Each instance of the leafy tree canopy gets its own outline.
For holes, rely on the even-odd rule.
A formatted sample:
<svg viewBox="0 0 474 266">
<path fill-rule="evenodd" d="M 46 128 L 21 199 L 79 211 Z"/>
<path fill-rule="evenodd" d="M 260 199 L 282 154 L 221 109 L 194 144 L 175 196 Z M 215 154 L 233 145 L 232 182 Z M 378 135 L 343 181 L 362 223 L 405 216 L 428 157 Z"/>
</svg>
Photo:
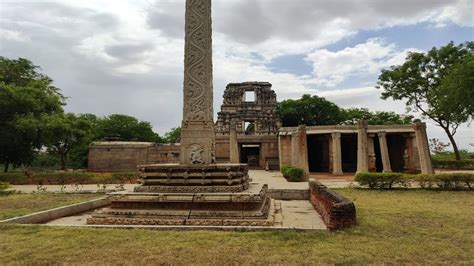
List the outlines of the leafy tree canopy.
<svg viewBox="0 0 474 266">
<path fill-rule="evenodd" d="M 457 159 L 460 160 L 460 154 L 454 138 L 459 125 L 472 120 L 474 99 L 473 84 L 474 62 L 473 64 L 474 42 L 467 42 L 457 46 L 452 42 L 447 45 L 439 48 L 433 48 L 427 53 L 410 53 L 403 64 L 382 70 L 379 79 L 377 88 L 383 89 L 382 99 L 402 100 L 412 111 L 421 112 L 422 116 L 429 118 L 445 131 L 453 147 Z"/>
<path fill-rule="evenodd" d="M 321 97 L 304 94 L 301 98 L 296 100 L 290 99 L 282 101 L 278 105 L 278 113 L 282 121 L 282 125 L 286 127 L 292 127 L 304 124 L 309 126 L 318 125 L 329 125 L 338 124 L 344 121 L 344 113 L 337 105 Z"/>
<path fill-rule="evenodd" d="M 174 127 L 176 128 L 172 128 L 169 132 L 165 133 L 164 137 L 163 139 L 165 143 L 177 143 L 180 141 L 181 133 L 181 127 Z"/>
<path fill-rule="evenodd" d="M 151 124 L 148 122 L 140 121 L 133 117 L 125 115 L 118 114 L 114 114 L 97 121 L 98 126 L 97 130 L 98 136 L 95 138 L 98 139 L 112 137 L 116 137 L 126 141 L 136 141 L 159 142 L 163 142 L 158 134 L 154 133 Z"/>
<path fill-rule="evenodd" d="M 43 127 L 46 133 L 46 146 L 49 152 L 58 156 L 61 164 L 61 169 L 66 169 L 66 161 L 73 150 L 82 146 L 86 146 L 88 145 L 92 135 L 92 123 L 85 117 L 76 115 L 72 113 L 66 113 L 68 114 L 50 116 L 47 118 Z"/>
<path fill-rule="evenodd" d="M 36 151 L 41 148 L 45 137 L 44 132 L 41 128 L 48 116 L 63 113 L 64 97 L 60 94 L 59 89 L 53 86 L 50 78 L 39 72 L 39 67 L 28 60 L 20 58 L 16 60 L 0 57 L 0 160 L 5 166 L 5 171 L 8 170 L 9 165 L 19 166 L 18 165 L 30 163 L 34 156 Z"/>
<path fill-rule="evenodd" d="M 388 125 L 405 124 L 409 124 L 413 123 L 413 116 L 409 115 L 398 114 L 394 112 L 380 111 L 372 112 L 365 108 L 351 108 L 343 110 L 345 118 L 344 124 L 348 125 L 352 125 L 356 124 L 359 120 L 363 119 L 367 121 L 371 125 Z"/>
</svg>

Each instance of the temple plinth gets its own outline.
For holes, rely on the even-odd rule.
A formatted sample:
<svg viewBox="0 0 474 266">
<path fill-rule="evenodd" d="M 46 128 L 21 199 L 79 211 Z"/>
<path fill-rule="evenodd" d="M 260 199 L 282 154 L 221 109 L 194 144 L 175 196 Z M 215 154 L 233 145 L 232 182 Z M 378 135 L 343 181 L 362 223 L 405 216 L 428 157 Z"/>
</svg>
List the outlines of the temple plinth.
<svg viewBox="0 0 474 266">
<path fill-rule="evenodd" d="M 137 166 L 141 176 L 141 185 L 136 187 L 133 193 L 114 193 L 110 195 L 111 203 L 109 207 L 95 211 L 92 217 L 87 220 L 87 224 L 128 225 L 198 225 L 233 226 L 237 225 L 254 226 L 268 226 L 273 224 L 273 202 L 267 194 L 267 185 L 249 183 L 248 164 L 215 164 L 215 135 L 213 117 L 212 45 L 211 8 L 211 0 L 186 0 L 185 50 L 183 118 L 182 122 L 180 164 L 158 164 Z"/>
</svg>

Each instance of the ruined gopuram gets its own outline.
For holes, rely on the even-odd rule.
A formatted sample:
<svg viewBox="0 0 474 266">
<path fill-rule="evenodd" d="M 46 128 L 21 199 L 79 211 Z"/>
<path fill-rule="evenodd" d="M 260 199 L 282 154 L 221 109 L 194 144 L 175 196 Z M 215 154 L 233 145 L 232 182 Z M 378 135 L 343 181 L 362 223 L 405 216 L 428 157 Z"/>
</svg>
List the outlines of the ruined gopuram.
<svg viewBox="0 0 474 266">
<path fill-rule="evenodd" d="M 276 93 L 271 89 L 272 85 L 267 82 L 245 82 L 243 83 L 234 83 L 228 84 L 224 93 L 223 103 L 217 119 L 215 127 L 216 135 L 216 158 L 218 162 L 246 163 L 251 167 L 279 170 L 278 153 L 278 133 L 281 123 L 277 114 L 277 100 Z"/>
<path fill-rule="evenodd" d="M 247 164 L 233 163 L 216 164 L 215 159 L 215 137 L 213 117 L 212 47 L 211 0 L 186 0 L 185 31 L 184 100 L 181 141 L 180 146 L 180 163 L 168 164 L 150 164 L 138 166 L 141 178 L 141 185 L 136 187 L 133 192 L 114 193 L 110 195 L 111 206 L 93 212 L 92 218 L 87 219 L 88 224 L 136 225 L 154 225 L 193 226 L 197 225 L 214 226 L 233 226 L 237 225 L 254 226 L 274 225 L 274 203 L 267 193 L 267 184 L 249 184 L 248 168 Z"/>
</svg>

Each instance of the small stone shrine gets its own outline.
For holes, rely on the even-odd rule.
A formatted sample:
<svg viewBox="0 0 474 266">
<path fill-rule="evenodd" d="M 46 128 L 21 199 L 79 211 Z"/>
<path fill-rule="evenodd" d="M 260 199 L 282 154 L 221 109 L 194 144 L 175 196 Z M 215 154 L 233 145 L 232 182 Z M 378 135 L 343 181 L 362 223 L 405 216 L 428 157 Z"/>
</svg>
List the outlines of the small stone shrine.
<svg viewBox="0 0 474 266">
<path fill-rule="evenodd" d="M 185 39 L 184 102 L 179 164 L 163 164 L 143 165 L 138 167 L 141 174 L 142 184 L 135 188 L 135 193 L 111 193 L 111 206 L 95 211 L 87 224 L 126 225 L 179 225 L 246 226 L 268 226 L 273 224 L 273 202 L 267 194 L 267 185 L 249 184 L 248 168 L 247 164 L 215 164 L 215 135 L 213 117 L 212 46 L 211 11 L 211 0 L 186 0 Z"/>
</svg>

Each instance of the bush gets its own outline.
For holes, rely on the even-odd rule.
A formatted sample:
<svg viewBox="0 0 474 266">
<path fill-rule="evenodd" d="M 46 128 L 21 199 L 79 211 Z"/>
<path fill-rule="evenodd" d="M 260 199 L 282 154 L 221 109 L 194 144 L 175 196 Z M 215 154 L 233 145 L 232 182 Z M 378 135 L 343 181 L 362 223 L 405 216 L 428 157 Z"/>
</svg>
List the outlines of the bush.
<svg viewBox="0 0 474 266">
<path fill-rule="evenodd" d="M 291 169 L 291 166 L 286 165 L 282 165 L 280 170 L 283 175 L 290 167 Z"/>
<path fill-rule="evenodd" d="M 399 173 L 360 173 L 356 175 L 355 180 L 362 186 L 368 186 L 372 189 L 377 188 L 391 188 L 396 184 L 405 186 L 409 183 L 416 182 L 421 188 L 426 189 L 438 188 L 442 190 L 463 189 L 472 189 L 472 185 L 474 182 L 474 174 L 466 173 L 435 174 L 422 174 L 414 175 Z"/>
<path fill-rule="evenodd" d="M 413 176 L 412 180 L 417 182 L 421 188 L 430 189 L 435 187 L 443 190 L 460 189 L 464 189 L 466 188 L 471 190 L 474 182 L 474 174 L 464 173 L 452 173 L 448 174 L 421 174 Z"/>
<path fill-rule="evenodd" d="M 26 175 L 23 173 L 0 173 L 0 182 L 4 182 L 16 185 L 21 185 L 30 184 L 30 180 L 27 175 Z"/>
<path fill-rule="evenodd" d="M 470 169 L 474 169 L 474 160 L 470 159 L 457 160 L 445 159 L 439 160 L 441 159 L 434 159 L 432 160 L 434 168 L 449 169 L 464 169 L 466 170 Z"/>
<path fill-rule="evenodd" d="M 126 182 L 132 183 L 136 183 L 140 176 L 141 175 L 137 172 L 121 172 L 117 173 L 113 173 L 112 176 L 113 179 L 116 180 L 120 181 L 120 183 L 128 183 Z"/>
<path fill-rule="evenodd" d="M 281 171 L 284 177 L 287 178 L 288 181 L 293 182 L 299 182 L 304 181 L 304 170 L 300 168 L 288 166 L 283 166 Z"/>
<path fill-rule="evenodd" d="M 31 174 L 23 173 L 0 173 L 0 182 L 5 182 L 16 185 L 21 185 L 32 184 L 43 185 L 47 184 L 52 185 L 81 184 L 116 184 L 118 183 L 123 184 L 129 182 L 135 184 L 139 176 L 139 174 L 135 172 L 115 173 L 99 173 L 77 172 L 40 172 Z"/>
<path fill-rule="evenodd" d="M 0 182 L 0 193 L 4 191 L 10 187 L 9 183 L 4 182 Z"/>
<path fill-rule="evenodd" d="M 387 188 L 391 189 L 395 184 L 406 186 L 405 178 L 403 173 L 357 173 L 355 179 L 358 183 L 363 186 L 367 185 L 371 188 Z"/>
</svg>

